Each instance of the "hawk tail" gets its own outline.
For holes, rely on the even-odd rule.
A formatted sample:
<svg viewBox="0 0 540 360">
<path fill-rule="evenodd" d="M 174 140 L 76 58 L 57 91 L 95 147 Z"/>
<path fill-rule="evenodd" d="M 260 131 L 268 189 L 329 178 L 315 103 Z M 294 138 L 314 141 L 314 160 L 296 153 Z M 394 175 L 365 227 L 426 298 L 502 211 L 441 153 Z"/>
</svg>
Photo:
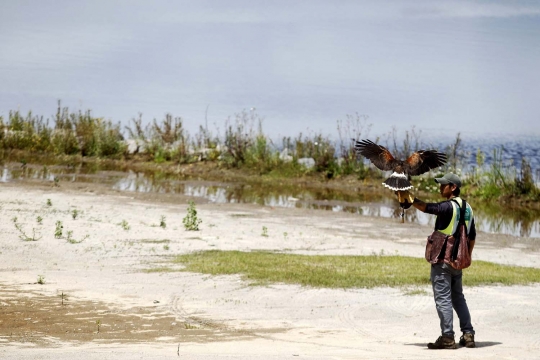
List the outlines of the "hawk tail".
<svg viewBox="0 0 540 360">
<path fill-rule="evenodd" d="M 413 187 L 409 180 L 408 180 L 406 175 L 402 173 L 396 173 L 394 172 L 389 178 L 382 183 L 384 186 L 392 190 L 397 191 L 403 191 L 408 190 L 413 188 Z"/>
</svg>

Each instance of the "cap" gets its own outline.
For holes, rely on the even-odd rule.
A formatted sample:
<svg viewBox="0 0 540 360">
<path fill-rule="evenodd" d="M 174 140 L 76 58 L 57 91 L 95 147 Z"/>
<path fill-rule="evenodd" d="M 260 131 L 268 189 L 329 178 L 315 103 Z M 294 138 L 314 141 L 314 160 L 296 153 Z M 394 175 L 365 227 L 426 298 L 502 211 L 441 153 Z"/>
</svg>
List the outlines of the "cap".
<svg viewBox="0 0 540 360">
<path fill-rule="evenodd" d="M 439 183 L 440 184 L 447 184 L 451 183 L 455 185 L 459 188 L 461 187 L 461 182 L 460 178 L 456 175 L 452 173 L 447 173 L 449 174 L 445 174 L 443 177 L 439 178 L 435 178 L 435 182 Z"/>
</svg>

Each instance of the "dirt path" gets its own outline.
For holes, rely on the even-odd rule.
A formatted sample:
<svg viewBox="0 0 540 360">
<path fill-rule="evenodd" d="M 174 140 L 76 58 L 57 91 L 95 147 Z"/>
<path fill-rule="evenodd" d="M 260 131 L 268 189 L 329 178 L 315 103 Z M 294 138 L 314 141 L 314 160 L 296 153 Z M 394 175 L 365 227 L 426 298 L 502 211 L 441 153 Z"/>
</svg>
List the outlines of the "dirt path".
<svg viewBox="0 0 540 360">
<path fill-rule="evenodd" d="M 288 285 L 250 286 L 237 276 L 212 276 L 180 272 L 145 272 L 168 264 L 169 259 L 176 254 L 208 249 L 235 250 L 269 249 L 306 254 L 392 254 L 422 256 L 424 239 L 430 229 L 414 224 L 402 224 L 398 221 L 324 211 L 275 208 L 246 205 L 199 203 L 197 207 L 202 223 L 200 232 L 185 232 L 181 224 L 187 208 L 187 197 L 162 194 L 117 193 L 96 185 L 63 184 L 60 188 L 41 185 L 0 184 L 0 359 L 131 359 L 135 358 L 152 359 L 180 358 L 189 359 L 279 359 L 290 358 L 323 359 L 429 359 L 435 355 L 424 346 L 438 336 L 438 321 L 429 287 L 421 288 L 418 295 L 406 295 L 406 289 L 342 290 L 314 289 Z M 540 286 L 490 287 L 465 288 L 477 335 L 478 348 L 439 352 L 438 358 L 492 359 L 537 359 L 540 352 Z M 479 234 L 474 258 L 504 263 L 540 267 L 537 240 Z M 62 223 L 62 237 L 54 237 L 58 220 Z M 23 241 L 21 231 L 28 237 L 37 236 L 38 241 Z M 268 237 L 261 236 L 263 225 L 268 229 Z M 165 228 L 159 226 L 163 215 L 166 222 Z"/>
</svg>

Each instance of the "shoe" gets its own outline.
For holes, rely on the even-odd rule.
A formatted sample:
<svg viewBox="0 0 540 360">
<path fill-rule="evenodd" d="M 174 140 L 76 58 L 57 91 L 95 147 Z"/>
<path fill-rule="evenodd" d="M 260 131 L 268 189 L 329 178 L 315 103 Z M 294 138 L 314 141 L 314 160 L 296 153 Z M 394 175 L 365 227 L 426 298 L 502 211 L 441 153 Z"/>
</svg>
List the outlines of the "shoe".
<svg viewBox="0 0 540 360">
<path fill-rule="evenodd" d="M 436 343 L 428 343 L 427 346 L 430 349 L 456 349 L 456 344 L 453 336 L 447 336 L 443 335 L 438 338 L 435 342 Z"/>
<path fill-rule="evenodd" d="M 464 346 L 468 348 L 474 348 L 475 346 L 474 334 L 470 333 L 465 333 L 460 337 L 459 344 L 462 346 Z"/>
</svg>

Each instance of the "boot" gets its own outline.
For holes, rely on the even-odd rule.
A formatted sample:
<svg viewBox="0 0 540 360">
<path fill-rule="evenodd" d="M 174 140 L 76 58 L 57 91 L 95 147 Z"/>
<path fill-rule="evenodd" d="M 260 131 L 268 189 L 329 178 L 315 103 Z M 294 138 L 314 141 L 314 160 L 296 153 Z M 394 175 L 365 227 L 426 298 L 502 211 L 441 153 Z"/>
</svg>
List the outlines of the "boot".
<svg viewBox="0 0 540 360">
<path fill-rule="evenodd" d="M 465 333 L 460 337 L 459 344 L 462 346 L 464 346 L 468 348 L 474 348 L 475 346 L 474 334 L 470 333 Z"/>
<path fill-rule="evenodd" d="M 456 346 L 455 341 L 453 336 L 442 335 L 434 342 L 436 343 L 428 343 L 428 345 L 427 345 L 429 349 L 456 349 Z"/>
</svg>

